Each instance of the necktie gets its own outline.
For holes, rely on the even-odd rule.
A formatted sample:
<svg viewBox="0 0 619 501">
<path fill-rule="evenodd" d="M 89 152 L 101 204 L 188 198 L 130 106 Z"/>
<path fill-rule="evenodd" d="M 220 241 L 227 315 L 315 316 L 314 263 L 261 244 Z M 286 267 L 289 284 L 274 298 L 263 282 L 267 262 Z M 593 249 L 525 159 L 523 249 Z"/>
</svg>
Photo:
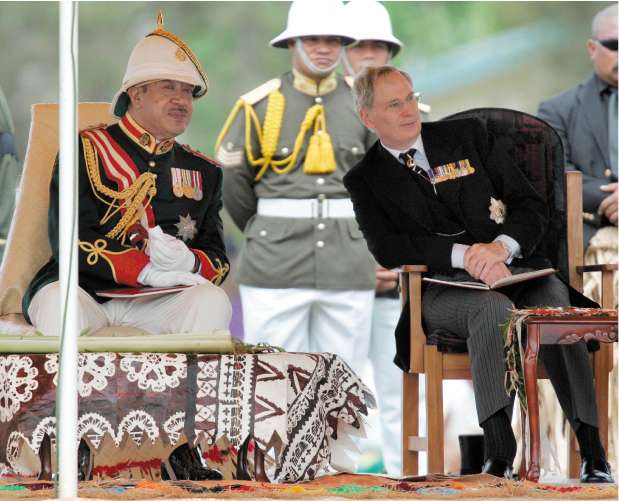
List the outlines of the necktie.
<svg viewBox="0 0 619 501">
<path fill-rule="evenodd" d="M 429 175 L 425 170 L 417 165 L 414 156 L 417 150 L 415 148 L 411 148 L 406 152 L 401 153 L 399 157 L 410 171 L 420 176 L 427 181 L 431 183 L 435 194 L 437 194 L 433 176 Z"/>
<path fill-rule="evenodd" d="M 618 111 L 617 88 L 610 88 L 610 93 L 608 99 L 608 131 L 609 135 L 608 140 L 609 147 L 610 167 L 616 178 L 618 171 Z"/>
<path fill-rule="evenodd" d="M 406 167 L 413 172 L 419 175 L 424 175 L 425 171 L 420 167 L 416 163 L 414 156 L 417 150 L 415 148 L 411 148 L 406 152 L 400 153 L 399 157 L 403 162 Z"/>
</svg>

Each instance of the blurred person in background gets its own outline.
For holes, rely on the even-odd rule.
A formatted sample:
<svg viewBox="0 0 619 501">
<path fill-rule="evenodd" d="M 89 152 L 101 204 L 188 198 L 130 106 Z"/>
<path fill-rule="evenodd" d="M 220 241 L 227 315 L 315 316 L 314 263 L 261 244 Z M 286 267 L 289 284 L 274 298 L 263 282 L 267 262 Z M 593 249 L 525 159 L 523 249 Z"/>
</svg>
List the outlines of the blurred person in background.
<svg viewBox="0 0 619 501">
<path fill-rule="evenodd" d="M 618 128 L 617 88 L 619 59 L 618 54 L 618 4 L 611 4 L 600 11 L 593 17 L 591 38 L 586 41 L 586 48 L 593 64 L 593 74 L 572 88 L 541 103 L 537 115 L 552 125 L 561 137 L 564 146 L 567 170 L 580 170 L 583 177 L 583 203 L 585 264 L 618 263 L 617 218 L 618 195 L 617 190 L 618 174 L 617 170 L 618 154 L 617 148 Z M 609 431 L 609 453 L 616 456 L 617 438 L 617 353 L 615 349 L 614 354 L 615 361 L 610 381 L 611 394 Z M 601 273 L 585 273 L 583 291 L 585 295 L 598 302 L 601 298 Z M 614 272 L 614 304 L 617 308 L 618 273 Z M 561 434 L 568 432 L 564 426 Z"/>
<path fill-rule="evenodd" d="M 538 116 L 554 127 L 561 137 L 565 150 L 567 170 L 580 170 L 583 175 L 584 243 L 589 258 L 594 257 L 606 263 L 617 263 L 618 180 L 617 124 L 618 38 L 617 4 L 611 4 L 596 14 L 592 22 L 592 37 L 585 43 L 595 71 L 589 78 L 559 95 L 542 102 L 539 107 Z M 585 277 L 585 293 L 599 301 L 599 274 L 589 272 Z"/>
<path fill-rule="evenodd" d="M 0 262 L 1 264 L 12 218 L 15 203 L 15 199 L 17 187 L 21 173 L 21 165 L 18 158 L 14 140 L 14 127 L 11 115 L 6 98 L 0 87 Z"/>
<path fill-rule="evenodd" d="M 353 42 L 343 16 L 340 0 L 295 0 L 290 7 L 286 29 L 269 43 L 272 47 L 289 50 L 293 69 L 241 96 L 225 123 L 216 144 L 216 154 L 224 169 L 224 204 L 234 222 L 247 238 L 240 254 L 238 279 L 242 304 L 245 340 L 250 343 L 265 342 L 299 352 L 332 352 L 338 354 L 357 372 L 367 357 L 375 283 L 374 262 L 355 220 L 352 205 L 342 181 L 344 174 L 362 158 L 373 137 L 356 116 L 349 87 L 342 76 L 336 74 L 343 47 Z"/>
</svg>

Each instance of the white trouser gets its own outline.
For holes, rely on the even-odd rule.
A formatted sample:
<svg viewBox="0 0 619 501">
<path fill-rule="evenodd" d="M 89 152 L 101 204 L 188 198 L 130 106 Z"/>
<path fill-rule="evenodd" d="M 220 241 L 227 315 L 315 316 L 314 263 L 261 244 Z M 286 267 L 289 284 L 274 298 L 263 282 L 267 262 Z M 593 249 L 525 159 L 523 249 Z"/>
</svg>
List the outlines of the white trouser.
<svg viewBox="0 0 619 501">
<path fill-rule="evenodd" d="M 401 310 L 400 300 L 390 298 L 376 298 L 374 304 L 370 342 L 369 357 L 372 366 L 380 416 L 382 440 L 382 454 L 386 472 L 391 475 L 401 475 L 401 457 L 402 451 L 401 434 L 402 412 L 402 372 L 393 362 L 396 351 L 394 334 Z"/>
<path fill-rule="evenodd" d="M 176 293 L 160 296 L 129 299 L 114 299 L 102 304 L 97 303 L 84 289 L 78 288 L 78 319 L 80 331 L 88 327 L 92 331 L 107 326 L 129 326 L 138 328 L 153 334 L 192 333 L 204 333 L 217 329 L 228 329 L 232 311 L 230 302 L 225 292 L 211 283 L 207 282 Z M 60 282 L 53 282 L 40 289 L 34 296 L 27 312 L 35 328 L 45 335 L 60 335 Z"/>
<path fill-rule="evenodd" d="M 240 292 L 242 303 L 245 341 L 252 343 L 265 342 L 276 346 L 280 346 L 291 352 L 330 352 L 339 355 L 359 375 L 369 346 L 370 328 L 374 297 L 374 292 L 370 290 L 327 290 L 304 288 L 271 289 L 240 285 Z"/>
</svg>

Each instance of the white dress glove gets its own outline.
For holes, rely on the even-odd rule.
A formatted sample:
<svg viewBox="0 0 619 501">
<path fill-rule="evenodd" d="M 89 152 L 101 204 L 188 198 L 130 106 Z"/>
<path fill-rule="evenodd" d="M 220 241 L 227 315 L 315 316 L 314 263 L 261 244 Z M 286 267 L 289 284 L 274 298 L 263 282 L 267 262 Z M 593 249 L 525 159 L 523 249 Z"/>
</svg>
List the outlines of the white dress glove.
<svg viewBox="0 0 619 501">
<path fill-rule="evenodd" d="M 149 241 L 146 253 L 150 256 L 151 263 L 160 270 L 165 271 L 173 271 L 190 272 L 194 269 L 196 262 L 195 254 L 190 250 L 184 242 L 174 237 L 163 232 L 159 225 L 148 229 Z"/>
<path fill-rule="evenodd" d="M 157 268 L 150 263 L 148 263 L 141 272 L 138 278 L 138 282 L 144 285 L 154 287 L 171 287 L 179 285 L 199 285 L 208 281 L 202 276 L 196 273 L 173 271 L 163 271 Z"/>
</svg>

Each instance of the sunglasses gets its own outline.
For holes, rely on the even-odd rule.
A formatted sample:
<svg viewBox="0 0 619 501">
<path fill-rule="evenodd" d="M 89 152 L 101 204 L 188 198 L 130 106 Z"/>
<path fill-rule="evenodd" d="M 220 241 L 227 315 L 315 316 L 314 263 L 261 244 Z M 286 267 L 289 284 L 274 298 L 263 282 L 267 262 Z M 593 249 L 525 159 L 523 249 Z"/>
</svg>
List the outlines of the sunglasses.
<svg viewBox="0 0 619 501">
<path fill-rule="evenodd" d="M 618 40 L 616 39 L 608 39 L 606 40 L 596 40 L 600 45 L 609 50 L 613 51 L 617 51 L 618 49 Z"/>
</svg>

